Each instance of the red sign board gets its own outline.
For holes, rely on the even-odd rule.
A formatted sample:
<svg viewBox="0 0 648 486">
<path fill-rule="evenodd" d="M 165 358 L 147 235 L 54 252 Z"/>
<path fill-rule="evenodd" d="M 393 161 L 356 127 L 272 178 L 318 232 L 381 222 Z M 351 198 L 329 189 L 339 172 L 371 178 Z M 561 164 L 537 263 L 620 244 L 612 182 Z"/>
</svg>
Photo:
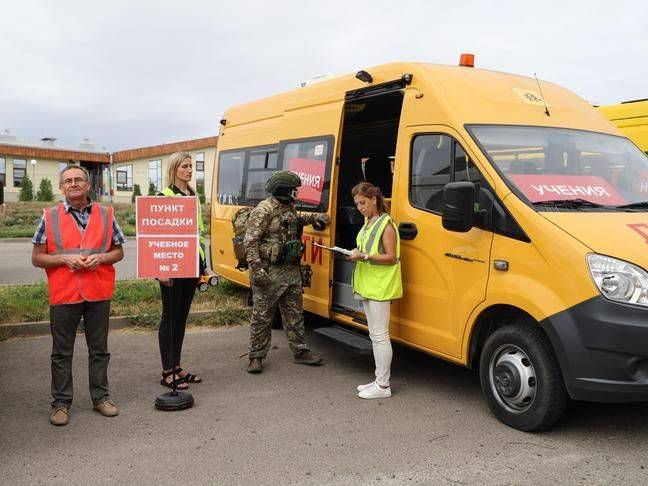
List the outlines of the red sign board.
<svg viewBox="0 0 648 486">
<path fill-rule="evenodd" d="M 136 218 L 137 222 L 136 235 L 198 235 L 198 222 L 197 197 L 172 197 L 142 196 L 136 198 Z"/>
<path fill-rule="evenodd" d="M 300 158 L 291 158 L 289 161 L 289 170 L 295 173 L 300 177 L 302 184 L 298 189 L 297 196 L 297 200 L 309 204 L 316 205 L 320 204 L 324 186 L 326 162 L 324 161 Z"/>
<path fill-rule="evenodd" d="M 606 205 L 618 205 L 626 203 L 625 199 L 602 177 L 594 176 L 564 175 L 537 175 L 509 174 L 508 176 L 531 202 L 537 202 L 555 200 L 564 200 L 583 199 L 594 203 Z"/>
<path fill-rule="evenodd" d="M 196 197 L 165 197 L 144 196 L 136 198 L 137 244 L 137 278 L 184 278 L 197 277 L 199 272 L 198 241 L 198 206 Z"/>
</svg>

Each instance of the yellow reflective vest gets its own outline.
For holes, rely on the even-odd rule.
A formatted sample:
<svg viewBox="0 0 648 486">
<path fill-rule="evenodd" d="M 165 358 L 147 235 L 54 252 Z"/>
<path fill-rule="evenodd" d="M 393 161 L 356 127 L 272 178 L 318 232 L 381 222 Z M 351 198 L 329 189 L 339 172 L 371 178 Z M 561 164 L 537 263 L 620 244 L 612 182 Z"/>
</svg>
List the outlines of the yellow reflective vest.
<svg viewBox="0 0 648 486">
<path fill-rule="evenodd" d="M 356 261 L 353 276 L 353 290 L 365 299 L 379 301 L 387 301 L 401 298 L 403 293 L 401 276 L 400 253 L 400 240 L 398 231 L 388 213 L 384 213 L 375 221 L 371 224 L 367 221 L 356 237 L 356 245 L 360 251 L 369 255 L 383 254 L 382 236 L 387 225 L 392 224 L 396 233 L 396 252 L 397 264 L 382 264 L 370 261 Z"/>
<path fill-rule="evenodd" d="M 196 194 L 198 209 L 198 216 L 199 238 L 199 250 L 201 261 L 204 265 L 206 261 L 205 254 L 206 243 L 204 235 L 204 225 L 200 200 Z M 175 193 L 171 187 L 165 187 L 161 192 L 163 195 L 171 197 L 179 196 L 183 196 L 185 194 L 179 193 Z"/>
</svg>

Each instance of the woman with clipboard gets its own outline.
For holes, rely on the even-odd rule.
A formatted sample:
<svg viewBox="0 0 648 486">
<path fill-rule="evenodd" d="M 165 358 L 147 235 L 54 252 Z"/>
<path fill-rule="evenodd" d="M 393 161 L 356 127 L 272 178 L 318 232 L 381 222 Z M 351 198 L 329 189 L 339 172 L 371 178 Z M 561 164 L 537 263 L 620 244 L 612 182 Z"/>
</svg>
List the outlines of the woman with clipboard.
<svg viewBox="0 0 648 486">
<path fill-rule="evenodd" d="M 365 218 L 365 223 L 356 238 L 357 247 L 352 250 L 348 258 L 356 262 L 353 275 L 353 291 L 362 301 L 368 324 L 375 362 L 375 381 L 357 387 L 358 397 L 366 399 L 386 398 L 391 397 L 390 378 L 390 369 L 392 357 L 392 349 L 389 335 L 390 301 L 402 297 L 402 287 L 400 261 L 400 241 L 396 227 L 388 212 L 386 203 L 379 188 L 366 181 L 355 186 L 351 191 L 357 208 Z"/>
</svg>

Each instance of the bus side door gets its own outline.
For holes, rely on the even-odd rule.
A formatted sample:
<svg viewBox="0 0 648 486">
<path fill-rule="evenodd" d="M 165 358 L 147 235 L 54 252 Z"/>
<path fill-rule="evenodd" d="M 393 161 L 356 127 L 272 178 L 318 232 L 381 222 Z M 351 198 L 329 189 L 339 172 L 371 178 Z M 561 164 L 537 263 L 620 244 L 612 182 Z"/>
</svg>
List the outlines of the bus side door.
<svg viewBox="0 0 648 486">
<path fill-rule="evenodd" d="M 298 189 L 296 210 L 300 212 L 326 213 L 330 215 L 331 200 L 334 194 L 331 190 L 331 181 L 337 142 L 344 105 L 344 98 L 337 98 L 309 100 L 285 108 L 280 133 L 279 156 L 279 166 L 285 170 L 291 170 L 300 176 L 303 185 Z M 313 272 L 310 288 L 304 289 L 304 309 L 323 316 L 329 316 L 332 256 L 329 252 L 315 246 L 315 243 L 331 246 L 332 225 L 328 225 L 324 231 L 315 231 L 312 226 L 305 227 L 302 239 L 305 246 L 302 263 L 310 265 Z"/>
</svg>

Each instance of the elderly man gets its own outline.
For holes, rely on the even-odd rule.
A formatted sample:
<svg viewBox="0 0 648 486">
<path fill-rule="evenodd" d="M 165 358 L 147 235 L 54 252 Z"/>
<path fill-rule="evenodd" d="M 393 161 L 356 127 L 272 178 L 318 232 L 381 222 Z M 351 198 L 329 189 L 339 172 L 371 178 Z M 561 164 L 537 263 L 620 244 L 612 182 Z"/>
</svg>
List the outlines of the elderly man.
<svg viewBox="0 0 648 486">
<path fill-rule="evenodd" d="M 93 203 L 89 198 L 90 183 L 88 171 L 80 166 L 69 165 L 60 172 L 59 186 L 66 201 L 44 211 L 33 239 L 32 265 L 45 269 L 48 278 L 51 332 L 53 340 L 51 359 L 52 382 L 51 387 L 53 400 L 50 421 L 53 425 L 66 425 L 69 421 L 69 410 L 73 397 L 72 360 L 76 332 L 82 316 L 84 321 L 85 335 L 89 356 L 89 374 L 90 392 L 95 410 L 104 416 L 111 417 L 118 415 L 118 409 L 109 396 L 107 370 L 110 357 L 107 347 L 110 301 L 113 295 L 115 276 L 114 264 L 123 258 L 122 245 L 126 240 L 114 217 L 112 208 Z"/>
</svg>

